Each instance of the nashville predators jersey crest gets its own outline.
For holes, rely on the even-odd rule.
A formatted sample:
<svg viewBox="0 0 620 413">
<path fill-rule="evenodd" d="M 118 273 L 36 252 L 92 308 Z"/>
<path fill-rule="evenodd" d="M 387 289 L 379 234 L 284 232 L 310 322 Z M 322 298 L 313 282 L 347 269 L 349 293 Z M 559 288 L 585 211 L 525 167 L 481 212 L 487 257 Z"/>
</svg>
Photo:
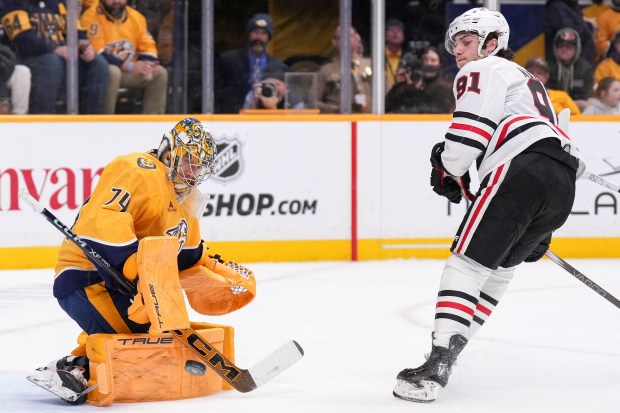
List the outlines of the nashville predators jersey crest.
<svg viewBox="0 0 620 413">
<path fill-rule="evenodd" d="M 120 18 L 116 18 L 107 13 L 100 4 L 98 6 L 87 9 L 81 16 L 81 20 L 93 47 L 97 53 L 105 53 L 120 62 L 133 61 L 139 58 L 147 60 L 156 60 L 158 56 L 156 43 L 148 31 L 146 19 L 141 13 L 129 6 L 125 7 L 125 11 Z"/>
<path fill-rule="evenodd" d="M 186 220 L 182 219 L 177 226 L 169 229 L 164 234 L 175 237 L 179 239 L 179 251 L 181 251 L 186 242 L 188 233 L 188 225 Z"/>
</svg>

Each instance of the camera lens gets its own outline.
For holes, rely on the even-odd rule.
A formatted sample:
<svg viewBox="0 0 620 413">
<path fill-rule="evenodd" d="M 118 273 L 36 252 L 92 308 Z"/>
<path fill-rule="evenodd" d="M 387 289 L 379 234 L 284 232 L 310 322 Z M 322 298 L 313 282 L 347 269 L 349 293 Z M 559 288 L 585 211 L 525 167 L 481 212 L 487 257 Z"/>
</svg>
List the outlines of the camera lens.
<svg viewBox="0 0 620 413">
<path fill-rule="evenodd" d="M 276 93 L 276 87 L 273 83 L 265 82 L 266 83 L 262 83 L 261 92 L 262 96 L 265 97 L 271 97 L 275 95 Z"/>
</svg>

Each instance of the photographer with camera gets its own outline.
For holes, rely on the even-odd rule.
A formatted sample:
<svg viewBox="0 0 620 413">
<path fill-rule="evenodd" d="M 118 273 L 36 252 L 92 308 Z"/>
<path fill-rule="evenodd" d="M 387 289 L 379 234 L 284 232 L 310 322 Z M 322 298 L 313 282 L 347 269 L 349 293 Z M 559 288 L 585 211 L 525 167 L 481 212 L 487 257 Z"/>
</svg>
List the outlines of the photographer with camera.
<svg viewBox="0 0 620 413">
<path fill-rule="evenodd" d="M 279 61 L 274 61 L 267 64 L 263 72 L 262 79 L 260 82 L 254 84 L 252 88 L 246 96 L 243 109 L 283 109 L 285 104 L 284 99 L 286 91 L 286 85 L 284 81 L 285 73 L 288 68 L 285 64 Z"/>
<path fill-rule="evenodd" d="M 407 53 L 402 56 L 398 66 L 395 78 L 395 83 L 386 95 L 385 108 L 386 113 L 422 113 L 425 103 L 426 96 L 423 92 L 423 84 L 424 80 L 420 62 L 417 56 L 412 53 Z"/>
</svg>

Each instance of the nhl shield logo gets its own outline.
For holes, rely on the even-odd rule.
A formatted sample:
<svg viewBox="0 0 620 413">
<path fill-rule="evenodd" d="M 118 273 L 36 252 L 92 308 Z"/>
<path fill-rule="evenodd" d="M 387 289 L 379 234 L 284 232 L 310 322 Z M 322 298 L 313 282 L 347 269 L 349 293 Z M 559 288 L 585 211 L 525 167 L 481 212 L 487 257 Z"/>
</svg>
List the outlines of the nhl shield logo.
<svg viewBox="0 0 620 413">
<path fill-rule="evenodd" d="M 236 137 L 231 139 L 226 138 L 222 141 L 216 142 L 217 152 L 215 159 L 215 166 L 212 178 L 223 181 L 231 180 L 237 178 L 241 173 L 243 169 L 243 162 L 241 154 L 242 144 L 240 140 Z"/>
</svg>

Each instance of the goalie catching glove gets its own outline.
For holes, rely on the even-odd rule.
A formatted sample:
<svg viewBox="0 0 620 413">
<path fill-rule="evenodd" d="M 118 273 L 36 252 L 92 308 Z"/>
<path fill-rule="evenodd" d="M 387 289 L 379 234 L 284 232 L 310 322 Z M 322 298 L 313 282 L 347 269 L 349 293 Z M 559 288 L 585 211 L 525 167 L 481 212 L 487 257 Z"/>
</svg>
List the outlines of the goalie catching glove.
<svg viewBox="0 0 620 413">
<path fill-rule="evenodd" d="M 203 256 L 198 264 L 179 273 L 180 283 L 185 292 L 191 307 L 197 312 L 204 315 L 223 315 L 242 308 L 253 300 L 256 294 L 256 283 L 253 272 L 247 268 L 235 262 L 221 259 L 219 255 L 213 256 L 206 254 L 206 245 Z"/>
<path fill-rule="evenodd" d="M 176 259 L 178 248 L 178 241 L 172 237 L 148 237 L 153 244 L 147 244 L 146 239 L 141 241 L 138 253 L 129 257 L 123 268 L 124 276 L 130 281 L 136 283 L 139 291 L 128 311 L 128 315 L 131 320 L 140 324 L 151 322 L 153 329 L 163 329 L 162 321 L 154 306 L 149 304 L 149 299 L 162 300 L 159 305 L 166 303 L 166 314 L 177 314 L 185 316 L 178 319 L 164 320 L 164 325 L 183 324 L 187 316 L 181 295 L 171 294 L 179 283 L 185 294 L 191 307 L 200 314 L 209 315 L 223 315 L 241 308 L 253 300 L 256 294 L 256 285 L 253 272 L 245 267 L 232 261 L 226 261 L 217 256 L 209 256 L 205 245 L 203 255 L 195 265 L 177 273 Z M 159 286 L 163 289 L 154 296 L 151 287 L 155 288 L 160 284 L 166 284 Z M 166 242 L 167 252 L 162 254 L 163 250 L 159 243 Z M 148 268 L 149 264 L 163 267 L 158 270 Z M 150 254 L 154 255 L 148 259 L 140 258 Z M 151 281 L 151 275 L 156 278 Z"/>
<path fill-rule="evenodd" d="M 441 156 L 445 148 L 445 141 L 435 145 L 432 150 L 430 159 L 432 167 L 430 182 L 434 192 L 447 198 L 452 203 L 459 203 L 464 195 L 470 201 L 476 197 L 469 191 L 470 177 L 468 171 L 461 177 L 452 176 L 448 173 L 442 163 Z"/>
</svg>

